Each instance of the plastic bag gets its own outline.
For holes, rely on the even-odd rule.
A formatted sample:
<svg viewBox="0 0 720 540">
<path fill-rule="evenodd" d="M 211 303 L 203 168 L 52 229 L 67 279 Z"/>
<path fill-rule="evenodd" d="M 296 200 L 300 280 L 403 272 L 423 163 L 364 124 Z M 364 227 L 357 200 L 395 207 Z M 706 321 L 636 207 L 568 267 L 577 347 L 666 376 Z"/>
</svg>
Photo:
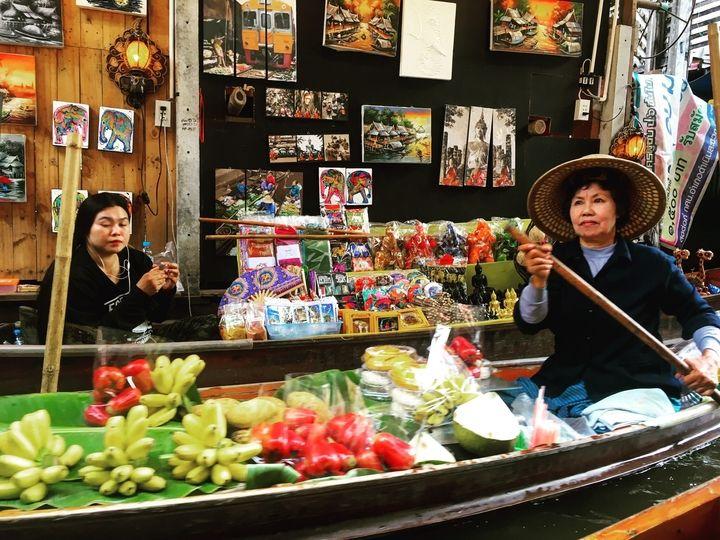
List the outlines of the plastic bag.
<svg viewBox="0 0 720 540">
<path fill-rule="evenodd" d="M 428 234 L 426 225 L 419 221 L 406 222 L 413 227 L 413 232 L 406 233 L 403 239 L 404 243 L 405 256 L 404 267 L 407 269 L 424 265 L 430 264 L 434 261 L 433 250 L 435 242 Z"/>
<path fill-rule="evenodd" d="M 248 303 L 240 302 L 235 303 L 229 303 L 222 307 L 219 325 L 220 336 L 224 340 L 230 340 L 247 339 L 247 334 L 245 326 L 245 317 Z"/>
<path fill-rule="evenodd" d="M 467 263 L 467 235 L 462 229 L 452 222 L 448 221 L 438 223 L 439 235 L 435 252 L 437 259 L 437 264 L 448 265 L 461 265 Z"/>
<path fill-rule="evenodd" d="M 381 240 L 380 247 L 375 251 L 374 264 L 375 270 L 400 269 L 404 268 L 403 253 L 399 246 L 398 235 L 398 224 L 395 222 L 389 222 L 385 228 L 385 234 Z"/>
</svg>

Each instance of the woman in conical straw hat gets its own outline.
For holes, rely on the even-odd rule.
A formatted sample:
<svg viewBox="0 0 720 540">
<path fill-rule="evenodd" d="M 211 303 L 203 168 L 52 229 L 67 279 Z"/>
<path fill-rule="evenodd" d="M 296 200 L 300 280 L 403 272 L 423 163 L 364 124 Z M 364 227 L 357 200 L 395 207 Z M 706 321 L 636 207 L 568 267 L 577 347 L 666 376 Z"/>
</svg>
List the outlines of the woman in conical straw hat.
<svg viewBox="0 0 720 540">
<path fill-rule="evenodd" d="M 659 249 L 631 242 L 657 224 L 664 212 L 666 197 L 662 183 L 655 174 L 639 164 L 605 155 L 591 155 L 558 165 L 540 177 L 531 188 L 528 198 L 528 214 L 545 234 L 559 242 L 554 244 L 525 244 L 518 248 L 525 253 L 525 264 L 532 277 L 515 308 L 514 318 L 520 329 L 529 334 L 547 328 L 555 334 L 555 351 L 532 379 L 526 382 L 530 395 L 535 387 L 546 386 L 546 393 L 566 416 L 578 416 L 585 406 L 624 390 L 660 388 L 677 407 L 684 385 L 701 394 L 708 394 L 717 386 L 720 361 L 720 319 L 687 280 L 672 258 Z M 692 336 L 702 355 L 687 360 L 692 370 L 686 377 L 676 376 L 672 367 L 573 287 L 552 272 L 551 252 L 658 338 L 660 311 L 675 316 L 682 327 L 685 340 Z"/>
</svg>

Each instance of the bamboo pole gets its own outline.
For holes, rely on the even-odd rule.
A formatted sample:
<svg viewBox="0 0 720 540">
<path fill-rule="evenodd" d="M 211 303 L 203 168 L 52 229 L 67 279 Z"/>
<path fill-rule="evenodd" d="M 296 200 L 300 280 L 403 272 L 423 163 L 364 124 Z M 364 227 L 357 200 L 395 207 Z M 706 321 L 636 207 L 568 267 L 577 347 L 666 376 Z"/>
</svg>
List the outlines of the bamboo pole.
<svg viewBox="0 0 720 540">
<path fill-rule="evenodd" d="M 717 126 L 720 116 L 720 33 L 718 23 L 712 23 L 708 25 L 708 35 L 709 49 L 711 60 L 710 70 L 712 87 L 713 101 L 713 107 Z"/>
<path fill-rule="evenodd" d="M 59 216 L 60 220 L 56 249 L 47 334 L 44 355 L 41 389 L 43 393 L 57 391 L 62 347 L 70 269 L 72 257 L 72 242 L 75 225 L 76 203 L 76 193 L 79 186 L 82 160 L 81 134 L 74 132 L 68 135 L 63 179 L 61 204 Z"/>
<path fill-rule="evenodd" d="M 240 219 L 218 218 L 214 218 L 200 217 L 198 221 L 206 223 L 220 223 L 267 227 L 288 227 L 298 230 L 314 229 L 312 228 L 314 227 L 286 225 L 278 223 Z M 350 231 L 346 230 L 329 228 L 327 231 L 331 233 L 350 235 L 356 236 L 360 238 L 367 237 L 367 234 L 360 231 Z"/>
<path fill-rule="evenodd" d="M 361 240 L 366 238 L 375 237 L 379 238 L 383 236 L 363 235 L 365 236 L 347 235 L 333 235 L 311 234 L 302 235 L 284 234 L 236 234 L 232 235 L 213 234 L 204 236 L 205 240 L 251 239 L 258 240 L 274 240 L 278 239 L 289 240 Z"/>
<path fill-rule="evenodd" d="M 664 360 L 673 366 L 679 372 L 684 375 L 688 374 L 691 370 L 685 361 L 676 355 L 665 345 L 647 330 L 623 311 L 600 292 L 589 284 L 581 277 L 556 257 L 551 255 L 553 263 L 552 270 L 594 303 L 654 351 Z M 506 230 L 521 244 L 534 243 L 525 234 L 509 225 Z M 720 392 L 716 388 L 710 396 L 720 405 Z"/>
</svg>

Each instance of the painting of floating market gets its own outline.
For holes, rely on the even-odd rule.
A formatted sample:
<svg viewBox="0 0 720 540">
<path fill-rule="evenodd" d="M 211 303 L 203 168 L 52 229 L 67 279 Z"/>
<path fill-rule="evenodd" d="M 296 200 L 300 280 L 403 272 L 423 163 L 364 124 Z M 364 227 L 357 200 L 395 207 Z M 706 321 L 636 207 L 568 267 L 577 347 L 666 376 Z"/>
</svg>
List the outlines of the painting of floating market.
<svg viewBox="0 0 720 540">
<path fill-rule="evenodd" d="M 25 125 L 36 125 L 37 121 L 36 116 L 37 105 L 36 100 L 36 84 L 35 57 L 31 55 L 0 53 L 0 95 L 3 99 L 0 103 L 0 123 L 4 124 Z"/>
<path fill-rule="evenodd" d="M 0 43 L 14 45 L 56 47 L 63 47 L 63 36 L 61 10 L 62 0 L 0 0 Z"/>
<path fill-rule="evenodd" d="M 490 49 L 494 51 L 504 51 L 572 57 L 580 57 L 582 47 L 583 4 L 559 0 L 491 0 L 491 16 Z"/>
<path fill-rule="evenodd" d="M 431 109 L 426 108 L 399 107 L 376 105 L 362 105 L 363 148 L 362 161 L 369 162 L 430 164 L 432 160 L 431 149 Z"/>
<path fill-rule="evenodd" d="M 112 11 L 130 15 L 143 16 L 147 16 L 147 0 L 76 0 L 76 5 L 81 8 L 95 9 L 107 11 Z"/>
<path fill-rule="evenodd" d="M 0 134 L 0 202 L 22 203 L 26 201 L 25 164 L 25 145 L 26 139 L 25 135 L 11 134 Z"/>
<path fill-rule="evenodd" d="M 361 52 L 393 57 L 397 55 L 399 19 L 401 6 L 401 0 L 326 0 L 325 9 L 325 23 L 323 39 L 323 45 L 337 50 Z"/>
<path fill-rule="evenodd" d="M 53 109 L 52 128 L 53 126 L 52 141 L 53 145 L 60 146 L 67 146 L 67 138 L 71 132 L 77 132 L 81 133 L 82 139 L 82 148 L 88 148 L 90 114 L 90 110 L 88 104 L 70 103 L 58 101 L 53 101 Z"/>
<path fill-rule="evenodd" d="M 98 150 L 126 153 L 132 153 L 133 149 L 134 119 L 134 111 L 130 110 L 104 107 L 100 107 L 99 116 L 98 141 Z"/>
</svg>

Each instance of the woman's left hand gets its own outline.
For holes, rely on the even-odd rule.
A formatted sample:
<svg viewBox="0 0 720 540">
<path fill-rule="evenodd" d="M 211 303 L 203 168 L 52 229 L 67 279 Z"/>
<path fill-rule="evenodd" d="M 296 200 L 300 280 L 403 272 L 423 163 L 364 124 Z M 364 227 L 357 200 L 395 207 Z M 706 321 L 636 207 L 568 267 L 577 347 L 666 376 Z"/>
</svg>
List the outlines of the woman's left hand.
<svg viewBox="0 0 720 540">
<path fill-rule="evenodd" d="M 165 282 L 162 287 L 162 290 L 169 290 L 175 287 L 179 278 L 179 266 L 175 263 L 164 263 L 163 268 L 166 277 Z"/>
<path fill-rule="evenodd" d="M 720 367 L 720 357 L 717 353 L 710 349 L 706 349 L 701 356 L 692 358 L 684 359 L 691 370 L 686 376 L 676 376 L 690 389 L 702 395 L 709 396 L 718 384 L 718 370 Z"/>
</svg>

